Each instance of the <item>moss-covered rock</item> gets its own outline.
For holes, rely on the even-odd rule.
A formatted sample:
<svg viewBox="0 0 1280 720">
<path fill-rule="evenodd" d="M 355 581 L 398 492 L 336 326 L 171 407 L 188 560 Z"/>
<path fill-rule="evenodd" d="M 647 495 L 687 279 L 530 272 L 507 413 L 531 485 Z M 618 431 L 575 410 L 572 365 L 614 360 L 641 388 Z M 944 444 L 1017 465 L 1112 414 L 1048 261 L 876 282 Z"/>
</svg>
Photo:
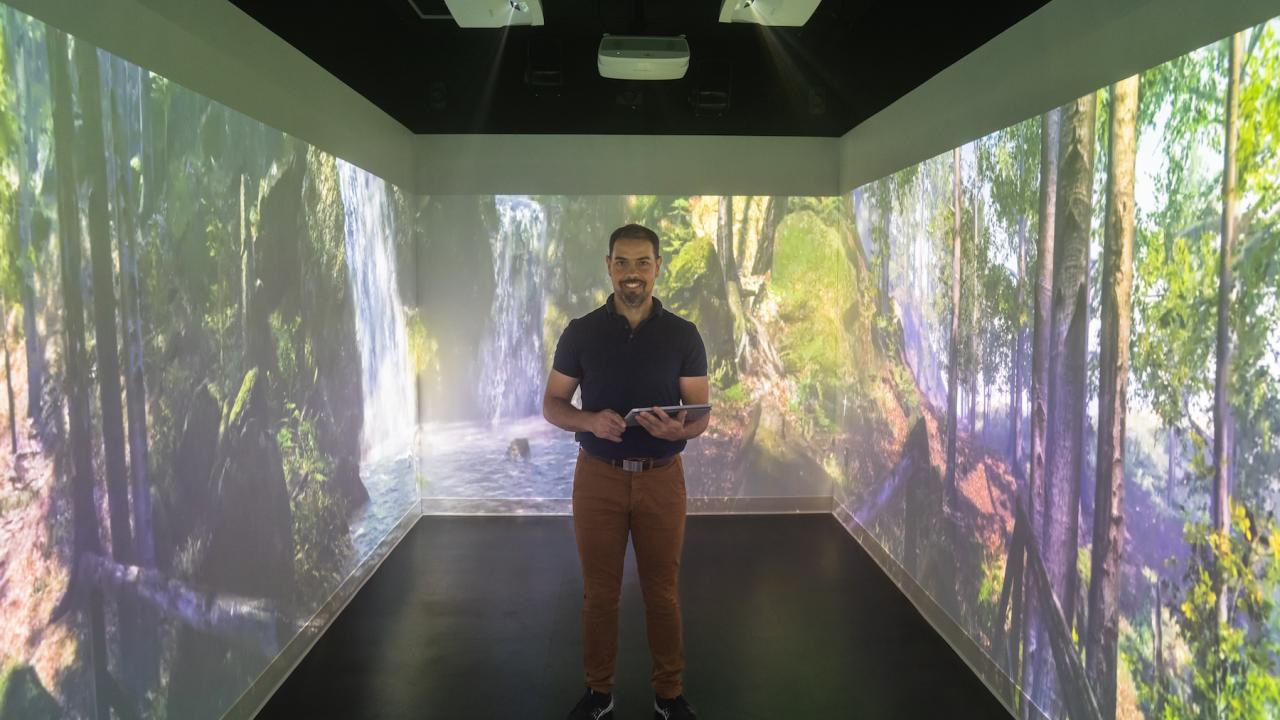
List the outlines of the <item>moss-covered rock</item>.
<svg viewBox="0 0 1280 720">
<path fill-rule="evenodd" d="M 33 668 L 25 664 L 14 664 L 0 670 L 0 720 L 56 720 L 62 716 L 61 710 L 52 695 L 45 689 Z"/>
<path fill-rule="evenodd" d="M 697 238 L 686 243 L 671 260 L 659 282 L 660 297 L 672 311 L 696 324 L 704 342 L 712 375 L 722 377 L 726 386 L 733 383 L 732 371 L 734 354 L 733 317 L 730 311 L 719 258 L 711 241 L 705 238 Z"/>
<path fill-rule="evenodd" d="M 167 524 L 165 535 L 171 542 L 157 544 L 158 552 L 171 553 L 178 544 L 183 543 L 199 528 L 207 525 L 207 514 L 210 508 L 211 475 L 217 459 L 218 441 L 222 424 L 222 408 L 208 383 L 201 383 L 194 389 L 188 402 L 172 464 L 173 501 L 167 505 L 167 512 L 162 515 Z M 171 567 L 172 557 L 167 555 L 159 558 L 161 567 Z"/>
<path fill-rule="evenodd" d="M 267 380 L 255 367 L 246 373 L 226 420 L 219 446 L 219 460 L 214 472 L 209 523 L 208 549 L 196 572 L 196 579 L 207 587 L 252 597 L 288 600 L 292 593 L 294 551 L 290 502 L 279 448 L 271 427 Z"/>
</svg>

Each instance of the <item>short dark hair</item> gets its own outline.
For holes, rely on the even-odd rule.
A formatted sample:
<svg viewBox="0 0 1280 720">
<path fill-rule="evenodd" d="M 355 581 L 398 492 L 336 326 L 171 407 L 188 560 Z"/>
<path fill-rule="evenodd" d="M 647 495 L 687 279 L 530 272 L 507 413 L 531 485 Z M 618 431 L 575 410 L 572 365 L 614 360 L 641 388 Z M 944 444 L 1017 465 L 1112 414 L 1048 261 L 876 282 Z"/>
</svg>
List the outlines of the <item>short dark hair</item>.
<svg viewBox="0 0 1280 720">
<path fill-rule="evenodd" d="M 658 235 L 652 230 L 640 224 L 631 223 L 616 229 L 611 235 L 609 241 L 609 255 L 612 256 L 615 243 L 621 239 L 640 239 L 647 240 L 652 244 L 655 258 L 660 257 L 659 240 Z"/>
</svg>

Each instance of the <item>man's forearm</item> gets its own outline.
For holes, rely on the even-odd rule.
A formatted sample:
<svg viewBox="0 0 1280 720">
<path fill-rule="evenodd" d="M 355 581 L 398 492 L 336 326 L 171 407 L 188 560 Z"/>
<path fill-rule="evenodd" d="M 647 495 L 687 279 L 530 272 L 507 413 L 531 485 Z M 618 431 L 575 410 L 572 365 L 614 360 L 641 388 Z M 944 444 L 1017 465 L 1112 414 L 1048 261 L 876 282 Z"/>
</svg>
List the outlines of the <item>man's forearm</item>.
<svg viewBox="0 0 1280 720">
<path fill-rule="evenodd" d="M 710 415 L 707 414 L 695 421 L 686 423 L 683 428 L 684 431 L 682 439 L 686 440 L 693 439 L 701 435 L 708 428 Z"/>
<path fill-rule="evenodd" d="M 549 398 L 544 398 L 544 418 L 552 424 L 564 430 L 575 432 L 589 432 L 587 424 L 593 413 L 581 410 L 573 406 L 571 402 L 562 398 Z"/>
</svg>

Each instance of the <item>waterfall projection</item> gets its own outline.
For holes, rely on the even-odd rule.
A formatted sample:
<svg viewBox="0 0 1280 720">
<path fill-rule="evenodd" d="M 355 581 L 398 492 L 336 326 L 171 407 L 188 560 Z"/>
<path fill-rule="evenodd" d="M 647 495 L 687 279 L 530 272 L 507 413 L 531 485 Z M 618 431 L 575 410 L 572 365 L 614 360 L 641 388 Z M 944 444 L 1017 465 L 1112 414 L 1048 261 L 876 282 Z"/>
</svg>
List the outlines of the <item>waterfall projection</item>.
<svg viewBox="0 0 1280 720">
<path fill-rule="evenodd" d="M 0 250 L 0 276 L 6 391 L 0 398 L 0 528 L 0 718 L 138 717 L 201 720 L 221 717 L 344 581 L 376 563 L 375 549 L 420 500 L 407 440 L 415 419 L 402 287 L 391 236 L 402 224 L 386 183 L 287 136 L 4 6 L 0 8 L 0 133 L 7 140 L 0 157 L 0 203 L 13 234 Z"/>
<path fill-rule="evenodd" d="M 396 260 L 392 247 L 393 220 L 384 181 L 340 160 L 338 164 L 345 215 L 345 235 L 348 272 L 356 308 L 356 328 L 361 358 L 364 417 L 362 444 L 366 457 L 371 458 L 393 451 L 403 451 L 412 434 L 415 418 L 404 310 L 398 295 Z"/>
<path fill-rule="evenodd" d="M 483 351 L 481 381 L 478 389 L 481 406 L 487 419 L 494 422 L 540 414 L 542 393 L 546 377 L 543 370 L 544 256 L 546 241 L 546 219 L 542 206 L 525 196 L 497 196 L 495 200 L 499 219 L 499 230 L 491 239 L 495 280 L 495 293 L 488 332 Z"/>
</svg>

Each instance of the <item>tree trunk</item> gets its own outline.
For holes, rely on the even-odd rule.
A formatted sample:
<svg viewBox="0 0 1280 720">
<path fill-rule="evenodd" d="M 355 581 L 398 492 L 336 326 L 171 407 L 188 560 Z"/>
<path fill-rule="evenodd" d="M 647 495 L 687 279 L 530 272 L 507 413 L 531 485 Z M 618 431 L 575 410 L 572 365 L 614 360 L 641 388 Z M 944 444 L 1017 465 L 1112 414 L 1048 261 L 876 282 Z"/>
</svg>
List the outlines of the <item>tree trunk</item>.
<svg viewBox="0 0 1280 720">
<path fill-rule="evenodd" d="M 137 219 L 138 205 L 134 195 L 135 179 L 130 176 L 129 154 L 125 138 L 123 114 L 118 111 L 117 97 L 112 97 L 113 154 L 116 162 L 117 215 L 119 232 L 117 237 L 122 307 L 121 312 L 126 354 L 125 379 L 128 441 L 134 539 L 138 564 L 144 568 L 156 568 L 147 428 L 146 395 L 143 356 L 143 337 L 140 300 L 140 285 L 137 266 Z M 159 660 L 158 626 L 153 612 L 140 608 L 139 623 L 138 660 L 133 688 L 144 693 L 158 682 Z"/>
<path fill-rule="evenodd" d="M 1218 270 L 1218 283 L 1214 404 L 1212 507 L 1212 519 L 1215 531 L 1224 536 L 1229 531 L 1232 433 L 1229 380 L 1232 357 L 1232 344 L 1229 314 L 1234 282 L 1232 265 L 1236 207 L 1236 152 L 1241 58 L 1243 46 L 1243 33 L 1236 33 L 1229 40 L 1229 70 L 1225 117 L 1224 163 L 1222 193 L 1223 208 Z M 1216 598 L 1216 615 L 1219 628 L 1228 622 L 1228 604 L 1221 572 L 1215 569 L 1213 580 Z"/>
<path fill-rule="evenodd" d="M 985 442 L 988 434 L 989 420 L 988 422 L 991 391 L 991 386 L 984 378 L 983 387 L 983 402 L 981 439 Z"/>
<path fill-rule="evenodd" d="M 36 252 L 33 242 L 32 212 L 34 203 L 33 170 L 30 166 L 29 149 L 36 145 L 35 132 L 44 125 L 38 102 L 34 100 L 31 84 L 36 75 L 32 66 L 38 62 L 26 37 L 16 42 L 8 41 L 4 43 L 16 85 L 15 93 L 18 106 L 20 130 L 17 140 L 17 161 L 18 203 L 16 222 L 19 241 L 15 267 L 19 288 L 19 300 L 22 306 L 27 368 L 28 402 L 26 410 L 28 418 L 37 423 L 41 420 L 44 366 L 36 320 L 37 306 L 32 276 L 34 272 L 32 260 Z"/>
<path fill-rule="evenodd" d="M 975 168 L 974 184 L 972 192 L 973 234 L 973 261 L 970 268 L 971 278 L 969 335 L 971 346 L 971 367 L 969 401 L 969 432 L 976 440 L 978 395 L 978 383 L 982 368 L 982 335 L 979 329 L 979 306 L 982 296 L 980 285 L 980 263 L 982 259 L 980 248 L 980 227 L 981 201 L 979 193 L 981 174 L 979 143 L 974 142 Z"/>
<path fill-rule="evenodd" d="M 881 228 L 879 246 L 877 250 L 879 270 L 879 314 L 885 317 L 889 316 L 890 274 L 890 244 L 893 202 L 893 195 L 891 191 L 883 193 L 882 197 L 883 203 L 879 208 L 881 215 Z M 888 177 L 880 182 L 885 183 L 892 182 Z"/>
<path fill-rule="evenodd" d="M 752 269 L 752 275 L 763 275 L 771 271 L 773 264 L 774 251 L 777 231 L 785 214 L 789 198 L 788 196 L 769 196 L 766 200 L 766 206 L 763 214 L 764 218 Z"/>
<path fill-rule="evenodd" d="M 1048 410 L 1049 366 L 1051 331 L 1051 303 L 1053 284 L 1054 231 L 1056 218 L 1056 191 L 1058 179 L 1057 149 L 1060 131 L 1060 111 L 1054 108 L 1041 117 L 1040 187 L 1038 232 L 1039 244 L 1036 253 L 1036 274 L 1033 317 L 1030 387 L 1030 430 L 1031 442 L 1027 483 L 1025 489 L 1031 536 L 1043 548 L 1047 539 L 1044 527 L 1046 439 Z M 1045 710 L 1049 708 L 1052 662 L 1034 581 L 1025 581 L 1024 668 L 1023 683 L 1033 704 Z"/>
<path fill-rule="evenodd" d="M 957 500 L 956 483 L 956 449 L 958 425 L 958 363 L 961 265 L 960 210 L 960 149 L 956 147 L 953 151 L 953 217 L 951 311 L 949 345 L 948 380 L 947 447 L 946 475 L 944 484 L 948 502 L 953 503 Z"/>
<path fill-rule="evenodd" d="M 1162 595 L 1158 576 L 1154 582 L 1153 629 L 1153 670 L 1152 685 L 1155 689 L 1155 710 L 1154 717 L 1159 718 L 1163 717 L 1164 693 L 1164 672 L 1162 626 Z"/>
<path fill-rule="evenodd" d="M 734 228 L 732 196 L 721 196 L 719 206 L 717 241 L 728 302 L 734 325 L 735 369 L 738 356 L 737 348 L 741 347 L 747 328 L 742 302 L 741 286 L 734 247 Z"/>
<path fill-rule="evenodd" d="M 1050 372 L 1044 522 L 1046 536 L 1045 559 L 1053 592 L 1062 605 L 1065 616 L 1070 623 L 1076 614 L 1077 562 L 1081 468 L 1083 460 L 1083 426 L 1086 371 L 1088 247 L 1092 212 L 1092 187 L 1097 93 L 1091 93 L 1067 105 L 1062 122 L 1058 195 L 1063 203 L 1056 214 Z"/>
<path fill-rule="evenodd" d="M 80 105 L 90 184 L 88 218 L 93 287 L 95 343 L 100 394 L 102 427 L 113 558 L 119 562 L 130 563 L 134 562 L 128 493 L 116 328 L 113 265 L 111 250 L 99 77 L 99 66 L 96 49 L 84 43 L 77 43 L 74 51 L 79 78 Z"/>
<path fill-rule="evenodd" d="M 0 339 L 4 343 L 5 366 L 5 376 L 8 405 L 9 427 L 11 438 L 12 452 L 15 457 L 15 471 L 17 470 L 16 459 L 18 452 L 18 439 L 16 421 L 14 392 L 12 382 L 9 343 L 9 327 L 7 302 L 0 309 L 0 319 L 3 323 L 3 328 L 0 328 Z"/>
<path fill-rule="evenodd" d="M 1085 647 L 1087 671 L 1105 720 L 1114 720 L 1116 713 L 1117 652 L 1119 608 L 1118 595 L 1124 535 L 1124 459 L 1133 275 L 1134 203 L 1139 79 L 1136 75 L 1112 85 L 1111 98 L 1105 229 L 1101 279 L 1101 328 L 1096 472 L 1091 569 Z"/>
<path fill-rule="evenodd" d="M 253 296 L 253 287 L 255 280 L 254 255 L 251 236 L 248 227 L 248 206 L 246 200 L 246 176 L 241 172 L 239 179 L 238 225 L 241 266 L 241 276 L 240 319 L 242 334 L 242 346 L 247 357 L 253 357 L 249 350 L 252 346 L 251 307 Z"/>
<path fill-rule="evenodd" d="M 1177 427 L 1170 427 L 1167 432 L 1168 458 L 1165 494 L 1166 504 L 1172 505 L 1177 481 L 1177 471 L 1180 464 L 1181 434 Z"/>
<path fill-rule="evenodd" d="M 136 560 L 132 535 L 118 347 L 116 329 L 116 308 L 110 221 L 107 200 L 108 189 L 98 54 L 96 48 L 84 43 L 76 43 L 74 53 L 79 80 L 80 108 L 89 186 L 88 224 L 93 294 L 94 339 L 96 352 L 101 424 L 111 536 L 111 553 L 114 560 L 123 564 L 134 564 Z M 118 597 L 117 610 L 125 687 L 132 692 L 130 702 L 138 703 L 143 689 L 137 680 L 143 675 L 138 655 L 139 629 L 136 603 L 130 597 Z"/>
<path fill-rule="evenodd" d="M 1022 434 L 1023 396 L 1023 389 L 1025 382 L 1024 360 L 1026 333 L 1021 321 L 1021 310 L 1026 304 L 1026 241 L 1027 217 L 1021 216 L 1018 221 L 1018 281 L 1016 305 L 1017 309 L 1015 313 L 1018 318 L 1015 323 L 1012 371 L 1012 384 L 1009 408 L 1009 445 L 1008 452 L 1009 462 L 1016 480 L 1021 481 L 1025 478 L 1020 459 L 1020 455 L 1023 444 Z"/>
<path fill-rule="evenodd" d="M 256 653 L 264 658 L 274 658 L 297 629 L 292 622 L 281 619 L 271 601 L 199 591 L 178 581 L 164 576 L 152 569 L 123 565 L 100 555 L 84 554 L 80 560 L 79 570 L 87 582 L 119 594 L 127 594 L 157 613 L 202 633 L 223 639 L 239 647 Z"/>
<path fill-rule="evenodd" d="M 80 228 L 73 161 L 73 115 L 66 35 L 49 27 L 47 37 L 52 90 L 54 149 L 57 184 L 58 232 L 64 317 L 65 347 L 63 353 L 72 465 L 71 474 L 74 527 L 74 547 L 77 558 L 100 551 L 97 509 L 95 505 L 88 384 L 85 351 L 84 314 L 80 284 L 81 274 Z M 109 720 L 106 689 L 109 685 L 102 594 L 97 588 L 87 588 L 91 660 L 93 671 L 94 718 Z M 55 615 L 63 610 L 80 589 L 74 578 Z"/>
<path fill-rule="evenodd" d="M 116 183 L 119 199 L 117 250 L 120 270 L 121 312 L 125 346 L 126 367 L 124 372 L 128 425 L 129 466 L 131 483 L 134 536 L 138 562 L 143 567 L 155 567 L 155 557 L 149 473 L 149 445 L 147 435 L 146 393 L 143 354 L 144 341 L 141 318 L 140 285 L 137 264 L 137 202 L 133 190 L 135 182 L 130 176 L 127 147 L 121 126 L 122 120 L 113 97 L 113 147 L 117 164 Z"/>
</svg>

